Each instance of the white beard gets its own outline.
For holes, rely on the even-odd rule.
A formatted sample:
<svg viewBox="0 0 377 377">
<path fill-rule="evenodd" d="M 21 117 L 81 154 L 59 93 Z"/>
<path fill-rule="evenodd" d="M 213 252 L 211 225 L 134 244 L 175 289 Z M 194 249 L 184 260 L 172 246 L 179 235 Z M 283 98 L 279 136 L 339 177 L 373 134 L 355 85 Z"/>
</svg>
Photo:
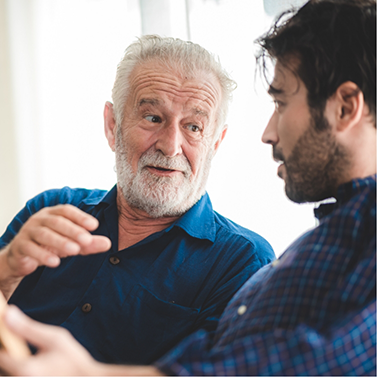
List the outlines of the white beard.
<svg viewBox="0 0 377 377">
<path fill-rule="evenodd" d="M 173 216 L 180 216 L 190 209 L 202 196 L 204 192 L 210 169 L 211 161 L 214 154 L 212 148 L 207 155 L 206 160 L 202 168 L 195 180 L 191 180 L 192 171 L 189 163 L 186 157 L 182 155 L 173 158 L 167 157 L 153 147 L 147 150 L 141 157 L 138 163 L 138 171 L 134 173 L 129 162 L 127 150 L 123 143 L 121 134 L 117 132 L 116 143 L 116 165 L 118 185 L 125 199 L 130 206 L 144 211 L 154 218 Z M 145 167 L 149 165 L 153 165 L 170 169 L 179 170 L 183 173 L 172 177 L 158 177 L 149 172 Z"/>
</svg>

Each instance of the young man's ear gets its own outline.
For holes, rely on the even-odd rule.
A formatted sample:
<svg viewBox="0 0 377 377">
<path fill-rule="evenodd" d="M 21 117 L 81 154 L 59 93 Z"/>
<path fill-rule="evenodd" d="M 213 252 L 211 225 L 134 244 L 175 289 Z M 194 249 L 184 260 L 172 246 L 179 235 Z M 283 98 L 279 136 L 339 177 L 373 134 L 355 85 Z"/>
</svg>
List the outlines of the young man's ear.
<svg viewBox="0 0 377 377">
<path fill-rule="evenodd" d="M 116 128 L 116 124 L 113 109 L 113 104 L 107 101 L 105 104 L 104 113 L 104 124 L 105 134 L 108 141 L 108 143 L 112 151 L 115 151 L 115 142 Z"/>
<path fill-rule="evenodd" d="M 218 137 L 217 141 L 215 142 L 214 149 L 215 153 L 216 153 L 227 132 L 228 126 L 229 125 L 224 125 L 223 129 Z"/>
<path fill-rule="evenodd" d="M 365 107 L 364 97 L 362 92 L 356 84 L 350 81 L 347 81 L 340 85 L 336 91 L 333 97 L 335 102 L 337 131 L 342 131 L 353 127 L 360 122 L 361 118 L 362 118 Z"/>
</svg>

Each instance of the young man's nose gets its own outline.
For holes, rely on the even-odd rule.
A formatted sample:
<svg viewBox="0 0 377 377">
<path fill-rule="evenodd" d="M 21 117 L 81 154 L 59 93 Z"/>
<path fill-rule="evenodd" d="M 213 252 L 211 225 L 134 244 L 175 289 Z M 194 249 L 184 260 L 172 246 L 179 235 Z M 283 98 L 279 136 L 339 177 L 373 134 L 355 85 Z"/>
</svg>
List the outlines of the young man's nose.
<svg viewBox="0 0 377 377">
<path fill-rule="evenodd" d="M 275 113 L 271 116 L 271 117 L 263 133 L 262 138 L 262 142 L 268 144 L 274 145 L 278 143 L 277 124 L 277 117 Z"/>
</svg>

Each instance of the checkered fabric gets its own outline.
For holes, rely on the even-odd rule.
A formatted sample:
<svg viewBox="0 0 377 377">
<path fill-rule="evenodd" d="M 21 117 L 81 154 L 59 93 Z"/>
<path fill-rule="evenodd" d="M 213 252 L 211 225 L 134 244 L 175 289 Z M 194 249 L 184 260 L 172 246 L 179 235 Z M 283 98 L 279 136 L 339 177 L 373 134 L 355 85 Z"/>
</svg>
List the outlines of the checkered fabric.
<svg viewBox="0 0 377 377">
<path fill-rule="evenodd" d="M 337 202 L 331 212 L 320 219 L 320 225 L 297 239 L 278 260 L 263 268 L 252 277 L 233 298 L 224 312 L 213 340 L 205 331 L 200 331 L 187 338 L 155 364 L 164 373 L 172 375 L 376 375 L 376 175 L 365 179 L 358 179 L 341 186 L 338 191 Z"/>
</svg>

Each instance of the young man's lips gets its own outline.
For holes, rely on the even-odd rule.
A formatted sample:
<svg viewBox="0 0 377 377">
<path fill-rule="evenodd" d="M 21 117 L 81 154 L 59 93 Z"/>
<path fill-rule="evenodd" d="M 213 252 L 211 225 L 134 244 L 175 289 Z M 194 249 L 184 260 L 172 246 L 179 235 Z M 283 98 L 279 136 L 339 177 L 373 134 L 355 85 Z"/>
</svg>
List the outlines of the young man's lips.
<svg viewBox="0 0 377 377">
<path fill-rule="evenodd" d="M 282 172 L 284 164 L 283 162 L 280 162 L 280 166 L 279 164 L 277 171 L 277 175 L 281 178 L 283 178 Z"/>
</svg>

